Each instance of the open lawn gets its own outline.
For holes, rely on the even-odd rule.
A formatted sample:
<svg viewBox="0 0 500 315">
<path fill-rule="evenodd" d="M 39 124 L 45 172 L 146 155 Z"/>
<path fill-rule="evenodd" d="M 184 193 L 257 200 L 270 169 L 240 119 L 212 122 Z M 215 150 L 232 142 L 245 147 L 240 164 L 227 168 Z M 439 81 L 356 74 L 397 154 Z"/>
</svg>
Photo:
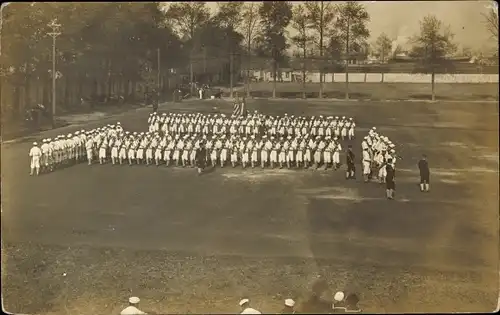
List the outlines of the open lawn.
<svg viewBox="0 0 500 315">
<path fill-rule="evenodd" d="M 386 100 L 405 100 L 409 99 L 420 100 L 431 100 L 431 84 L 413 83 L 349 83 L 349 90 L 350 98 L 355 99 Z M 479 84 L 452 84 L 440 83 L 435 85 L 436 100 L 498 100 L 498 84 L 483 83 Z M 302 94 L 303 88 L 301 83 L 277 83 L 276 92 L 276 97 L 281 98 L 302 98 Z M 328 82 L 324 83 L 323 94 L 323 98 L 345 98 L 345 82 Z M 268 98 L 272 97 L 273 82 L 259 82 L 251 84 L 251 97 L 257 97 Z M 306 83 L 306 98 L 318 98 L 320 87 L 319 83 Z M 234 89 L 243 94 L 245 90 L 244 86 L 239 86 Z M 228 94 L 228 88 L 224 91 Z"/>
<path fill-rule="evenodd" d="M 372 125 L 396 143 L 403 160 L 398 162 L 396 201 L 386 201 L 384 189 L 378 184 L 344 180 L 344 171 L 300 170 L 275 170 L 218 168 L 199 177 L 194 169 L 135 166 L 79 165 L 35 178 L 28 176 L 28 143 L 2 144 L 2 291 L 5 310 L 17 313 L 57 314 L 117 314 L 130 295 L 140 296 L 143 311 L 162 313 L 237 313 L 239 298 L 249 297 L 256 308 L 267 313 L 278 312 L 285 298 L 295 297 L 299 311 L 310 292 L 312 283 L 320 277 L 328 282 L 329 291 L 323 296 L 329 300 L 337 289 L 360 293 L 362 310 L 369 312 L 490 312 L 496 308 L 499 290 L 498 145 L 498 103 L 343 102 L 248 99 L 248 108 L 272 114 L 341 115 L 354 117 L 358 125 L 355 153 L 359 156 L 359 139 Z M 192 101 L 162 104 L 160 111 L 232 112 L 232 104 L 223 100 Z M 428 155 L 431 168 L 431 193 L 419 193 L 416 164 L 422 152 Z M 140 111 L 122 115 L 119 120 L 126 130 L 146 130 L 147 112 Z M 106 118 L 87 127 L 94 127 L 117 119 Z M 47 132 L 51 136 L 60 131 Z"/>
</svg>

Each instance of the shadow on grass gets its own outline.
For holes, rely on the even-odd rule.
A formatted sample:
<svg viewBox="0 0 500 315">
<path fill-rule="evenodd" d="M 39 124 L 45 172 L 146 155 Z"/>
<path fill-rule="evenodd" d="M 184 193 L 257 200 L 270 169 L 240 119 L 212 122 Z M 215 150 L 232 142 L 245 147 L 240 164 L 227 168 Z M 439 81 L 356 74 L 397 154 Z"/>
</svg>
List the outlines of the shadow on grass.
<svg viewBox="0 0 500 315">
<path fill-rule="evenodd" d="M 474 99 L 485 100 L 498 100 L 498 93 L 497 95 L 479 94 L 474 94 L 472 98 Z"/>
<path fill-rule="evenodd" d="M 432 98 L 431 94 L 410 94 L 409 97 L 410 99 L 425 100 L 431 100 Z"/>
<path fill-rule="evenodd" d="M 16 130 L 6 131 L 2 131 L 2 140 L 7 141 L 20 138 L 23 138 L 21 142 L 27 142 L 37 138 L 40 133 L 45 131 L 58 129 L 64 127 L 71 125 L 65 121 L 58 121 L 55 128 L 51 128 L 51 126 L 44 126 L 39 129 L 33 129 L 27 128 Z"/>
</svg>

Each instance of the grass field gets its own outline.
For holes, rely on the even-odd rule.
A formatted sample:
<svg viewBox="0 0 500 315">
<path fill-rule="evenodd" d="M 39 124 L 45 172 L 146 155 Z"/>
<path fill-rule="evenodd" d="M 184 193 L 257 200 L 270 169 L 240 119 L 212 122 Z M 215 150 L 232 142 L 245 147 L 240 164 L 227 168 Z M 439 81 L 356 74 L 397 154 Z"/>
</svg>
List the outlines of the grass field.
<svg viewBox="0 0 500 315">
<path fill-rule="evenodd" d="M 285 298 L 295 297 L 299 311 L 308 312 L 303 306 L 314 282 L 320 277 L 329 284 L 323 298 L 331 300 L 336 289 L 359 293 L 364 312 L 491 312 L 497 304 L 499 282 L 498 157 L 498 106 L 492 103 L 436 102 L 339 102 L 257 99 L 248 101 L 249 108 L 272 114 L 343 115 L 356 118 L 361 136 L 373 125 L 394 142 L 403 158 L 397 165 L 397 189 L 395 202 L 384 199 L 385 191 L 379 184 L 345 180 L 343 171 L 217 169 L 200 177 L 193 169 L 155 167 L 124 167 L 79 165 L 35 178 L 28 177 L 28 143 L 2 144 L 2 291 L 5 310 L 18 313 L 55 314 L 117 314 L 130 295 L 140 296 L 143 311 L 158 313 L 237 313 L 239 299 L 249 296 L 256 308 L 266 313 L 278 313 Z M 162 104 L 161 111 L 231 112 L 232 104 L 223 100 L 192 101 Z M 423 194 L 417 190 L 418 172 L 416 164 L 421 153 L 428 153 L 431 169 L 431 193 Z M 119 120 L 126 130 L 146 130 L 147 113 L 143 111 L 122 115 Z M 108 118 L 87 126 L 94 127 L 117 120 Z M 359 137 L 352 144 L 359 155 Z"/>
<path fill-rule="evenodd" d="M 388 100 L 404 100 L 408 99 L 419 100 L 431 100 L 431 84 L 409 83 L 350 83 L 349 88 L 350 98 L 355 99 Z M 436 100 L 498 100 L 498 84 L 481 83 L 483 84 L 436 84 Z M 301 83 L 277 83 L 276 94 L 277 98 L 301 98 L 303 89 Z M 345 82 L 324 83 L 323 94 L 323 98 L 338 98 L 343 99 L 345 96 Z M 272 98 L 273 82 L 260 82 L 251 84 L 251 96 L 255 97 Z M 307 98 L 315 98 L 319 97 L 320 83 L 306 83 L 306 94 Z M 245 89 L 242 85 L 234 89 L 240 93 L 244 93 Z M 228 93 L 227 88 L 224 92 Z"/>
</svg>

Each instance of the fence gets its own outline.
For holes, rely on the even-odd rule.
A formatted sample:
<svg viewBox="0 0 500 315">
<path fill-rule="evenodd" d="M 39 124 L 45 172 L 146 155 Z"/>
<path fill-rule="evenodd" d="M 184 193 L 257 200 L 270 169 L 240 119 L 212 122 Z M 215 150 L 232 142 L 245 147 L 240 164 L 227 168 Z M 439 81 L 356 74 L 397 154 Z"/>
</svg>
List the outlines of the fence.
<svg viewBox="0 0 500 315">
<path fill-rule="evenodd" d="M 381 82 L 390 83 L 431 83 L 431 74 L 403 73 L 349 73 L 349 82 L 358 83 L 377 83 Z M 499 74 L 435 74 L 435 83 L 499 83 Z M 282 82 L 296 82 L 302 79 L 302 75 L 301 71 L 281 71 L 278 75 L 277 81 Z M 346 73 L 325 73 L 323 82 L 346 82 Z M 272 72 L 268 71 L 253 70 L 252 75 L 256 81 L 273 81 Z M 306 72 L 306 82 L 315 83 L 320 82 L 320 72 Z"/>
</svg>

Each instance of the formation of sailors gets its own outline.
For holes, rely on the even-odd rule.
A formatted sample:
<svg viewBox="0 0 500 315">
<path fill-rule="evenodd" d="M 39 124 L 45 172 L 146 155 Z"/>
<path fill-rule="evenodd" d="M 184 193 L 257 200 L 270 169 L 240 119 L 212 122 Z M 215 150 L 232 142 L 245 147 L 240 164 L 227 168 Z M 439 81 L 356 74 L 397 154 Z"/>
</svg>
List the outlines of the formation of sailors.
<svg viewBox="0 0 500 315">
<path fill-rule="evenodd" d="M 246 116 L 235 116 L 229 117 L 224 114 L 178 113 L 151 113 L 148 119 L 149 128 L 149 132 L 159 132 L 162 134 L 178 135 L 193 134 L 210 135 L 243 136 L 248 137 L 252 135 L 260 138 L 264 135 L 278 137 L 299 137 L 307 135 L 314 137 L 336 137 L 343 140 L 347 139 L 351 140 L 354 139 L 356 125 L 353 119 L 349 118 L 336 116 L 297 116 L 285 114 L 284 116 L 275 116 L 260 114 L 256 111 Z"/>
<path fill-rule="evenodd" d="M 387 167 L 389 164 L 393 170 L 399 157 L 396 152 L 394 143 L 387 137 L 380 134 L 376 131 L 376 127 L 372 127 L 361 143 L 362 155 L 363 175 L 365 183 L 375 177 L 381 183 L 386 183 Z"/>
<path fill-rule="evenodd" d="M 54 170 L 61 167 L 85 161 L 90 165 L 97 161 L 101 164 L 107 163 L 118 164 L 173 165 L 187 167 L 196 165 L 196 151 L 202 147 L 206 150 L 206 161 L 215 166 L 267 167 L 294 168 L 322 167 L 336 169 L 340 166 L 341 140 L 343 134 L 349 135 L 355 123 L 350 119 L 338 120 L 332 117 L 300 117 L 291 116 L 275 117 L 256 114 L 246 117 L 227 117 L 223 114 L 152 114 L 149 119 L 150 132 L 133 132 L 125 131 L 119 122 L 90 130 L 79 130 L 72 134 L 60 135 L 53 139 L 43 139 L 40 147 L 36 142 L 30 151 L 32 174 Z M 394 144 L 386 137 L 378 133 L 374 126 L 361 142 L 363 173 L 366 182 L 375 176 L 381 183 L 385 182 L 386 166 L 389 162 L 394 169 L 397 158 Z M 351 121 L 348 129 L 344 126 Z M 344 123 L 339 129 L 339 121 Z"/>
</svg>

